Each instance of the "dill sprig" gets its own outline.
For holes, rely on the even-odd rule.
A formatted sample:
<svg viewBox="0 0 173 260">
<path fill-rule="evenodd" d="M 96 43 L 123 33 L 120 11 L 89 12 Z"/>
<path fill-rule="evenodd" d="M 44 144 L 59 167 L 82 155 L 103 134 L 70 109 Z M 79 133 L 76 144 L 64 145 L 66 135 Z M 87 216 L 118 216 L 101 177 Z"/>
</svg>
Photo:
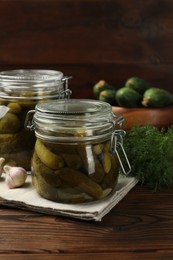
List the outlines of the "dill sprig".
<svg viewBox="0 0 173 260">
<path fill-rule="evenodd" d="M 126 152 L 132 168 L 131 175 L 136 177 L 141 183 L 146 185 L 154 191 L 158 191 L 164 188 L 173 186 L 173 127 L 168 128 L 167 130 L 161 129 L 161 130 L 151 125 L 140 126 L 136 125 L 128 132 L 124 138 L 124 147 Z"/>
</svg>

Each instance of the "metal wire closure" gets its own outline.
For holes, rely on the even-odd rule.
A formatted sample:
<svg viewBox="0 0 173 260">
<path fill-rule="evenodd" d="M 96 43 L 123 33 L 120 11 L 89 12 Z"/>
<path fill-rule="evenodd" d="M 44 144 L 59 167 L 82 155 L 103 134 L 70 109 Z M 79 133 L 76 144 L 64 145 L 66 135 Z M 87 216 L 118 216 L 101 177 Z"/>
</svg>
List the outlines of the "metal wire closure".
<svg viewBox="0 0 173 260">
<path fill-rule="evenodd" d="M 59 120 L 63 121 L 67 121 L 71 122 L 69 121 L 81 122 L 97 124 L 98 123 L 108 123 L 112 124 L 112 127 L 115 127 L 117 125 L 121 125 L 124 119 L 122 118 L 124 117 L 118 117 L 116 120 L 112 121 L 108 120 L 110 119 L 103 119 L 105 120 L 98 118 L 99 119 L 90 120 L 92 119 L 79 118 L 81 119 L 74 118 L 76 119 L 72 118 L 63 118 L 62 115 L 59 119 Z M 32 110 L 28 111 L 28 112 L 26 116 L 25 123 L 25 125 L 24 123 L 26 129 L 31 130 L 35 130 L 35 127 L 33 123 L 33 115 L 35 114 L 36 110 Z"/>
<path fill-rule="evenodd" d="M 58 98 L 64 98 L 69 99 L 72 92 L 68 87 L 68 80 L 72 78 L 72 76 L 64 76 L 62 79 L 63 82 L 65 82 L 65 87 L 64 92 L 63 90 L 60 94 L 60 97 Z"/>
<path fill-rule="evenodd" d="M 115 130 L 112 134 L 111 139 L 111 148 L 113 153 L 116 153 L 117 156 L 122 170 L 124 175 L 126 176 L 130 173 L 131 169 L 131 166 L 128 159 L 125 151 L 123 147 L 123 136 L 127 133 L 123 130 L 121 129 L 117 129 L 119 130 Z M 121 148 L 122 153 L 125 159 L 125 161 L 127 165 L 127 171 L 125 168 L 123 164 L 118 151 L 117 148 Z"/>
<path fill-rule="evenodd" d="M 24 126 L 26 130 L 34 131 L 35 130 L 35 126 L 34 126 L 33 122 L 32 118 L 33 120 L 33 116 L 35 112 L 35 110 L 31 110 L 29 111 L 28 111 L 25 119 Z"/>
</svg>

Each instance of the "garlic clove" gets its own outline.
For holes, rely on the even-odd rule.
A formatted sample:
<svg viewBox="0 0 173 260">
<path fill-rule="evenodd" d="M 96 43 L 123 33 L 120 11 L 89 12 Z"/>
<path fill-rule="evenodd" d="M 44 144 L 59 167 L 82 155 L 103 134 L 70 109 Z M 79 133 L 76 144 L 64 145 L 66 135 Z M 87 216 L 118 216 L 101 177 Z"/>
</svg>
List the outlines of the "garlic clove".
<svg viewBox="0 0 173 260">
<path fill-rule="evenodd" d="M 5 162 L 5 158 L 1 157 L 0 160 L 0 178 L 3 172 L 3 163 Z"/>
<path fill-rule="evenodd" d="M 15 188 L 15 184 L 13 180 L 10 175 L 6 175 L 6 179 L 5 180 L 8 187 L 8 188 L 13 189 L 11 188 Z"/>
<path fill-rule="evenodd" d="M 4 167 L 4 171 L 6 174 L 6 178 L 5 180 L 7 185 L 10 189 L 22 186 L 25 182 L 27 177 L 27 173 L 25 169 L 21 167 L 5 165 Z"/>
</svg>

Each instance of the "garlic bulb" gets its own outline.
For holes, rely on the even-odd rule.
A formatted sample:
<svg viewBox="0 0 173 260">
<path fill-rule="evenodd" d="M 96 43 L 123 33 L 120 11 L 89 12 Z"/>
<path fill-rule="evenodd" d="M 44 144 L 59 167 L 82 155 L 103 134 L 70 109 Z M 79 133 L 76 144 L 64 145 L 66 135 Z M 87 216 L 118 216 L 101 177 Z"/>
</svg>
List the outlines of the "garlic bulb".
<svg viewBox="0 0 173 260">
<path fill-rule="evenodd" d="M 5 160 L 2 156 L 0 159 L 0 178 L 3 172 L 3 164 Z"/>
<path fill-rule="evenodd" d="M 22 186 L 25 182 L 27 177 L 27 173 L 25 169 L 21 167 L 5 165 L 3 169 L 6 174 L 6 178 L 5 180 L 7 185 L 10 189 Z"/>
</svg>

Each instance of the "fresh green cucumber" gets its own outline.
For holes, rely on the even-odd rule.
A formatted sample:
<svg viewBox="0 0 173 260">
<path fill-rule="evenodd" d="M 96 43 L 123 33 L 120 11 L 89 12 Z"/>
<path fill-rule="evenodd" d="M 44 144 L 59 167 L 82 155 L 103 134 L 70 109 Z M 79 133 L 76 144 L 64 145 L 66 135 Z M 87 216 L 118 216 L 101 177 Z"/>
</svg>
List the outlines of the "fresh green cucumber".
<svg viewBox="0 0 173 260">
<path fill-rule="evenodd" d="M 141 105 L 142 97 L 143 96 L 138 93 L 138 92 L 133 89 L 127 87 L 123 87 L 117 90 L 115 95 L 116 99 L 118 105 L 124 107 L 140 107 Z"/>
<path fill-rule="evenodd" d="M 140 94 L 143 95 L 143 94 L 147 89 L 151 88 L 151 84 L 147 81 L 139 77 L 132 77 L 128 79 L 125 83 L 125 87 L 128 87 L 136 91 Z"/>
<path fill-rule="evenodd" d="M 161 107 L 165 107 L 173 105 L 173 95 L 166 90 L 165 89 L 157 88 L 153 87 L 145 91 L 143 98 L 142 105 L 146 107 L 157 108 Z"/>
</svg>

